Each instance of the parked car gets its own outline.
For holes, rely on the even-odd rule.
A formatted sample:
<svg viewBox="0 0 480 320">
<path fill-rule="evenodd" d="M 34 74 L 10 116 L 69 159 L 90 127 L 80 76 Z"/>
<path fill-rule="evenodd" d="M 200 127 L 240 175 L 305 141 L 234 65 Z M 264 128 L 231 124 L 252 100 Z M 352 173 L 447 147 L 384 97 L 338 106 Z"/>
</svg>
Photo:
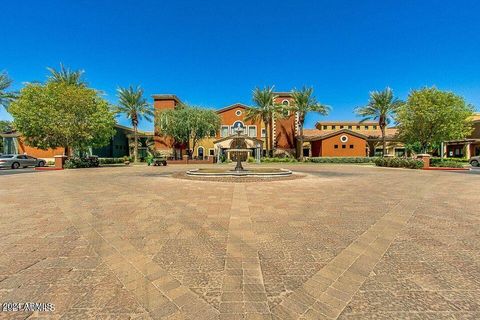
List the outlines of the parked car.
<svg viewBox="0 0 480 320">
<path fill-rule="evenodd" d="M 32 156 L 15 154 L 8 154 L 0 156 L 0 168 L 8 168 L 17 169 L 21 167 L 27 167 L 31 166 L 42 167 L 46 165 L 46 160 L 33 157 Z"/>
<path fill-rule="evenodd" d="M 480 156 L 474 156 L 469 159 L 469 163 L 473 166 L 475 167 L 479 167 L 480 165 Z"/>
</svg>

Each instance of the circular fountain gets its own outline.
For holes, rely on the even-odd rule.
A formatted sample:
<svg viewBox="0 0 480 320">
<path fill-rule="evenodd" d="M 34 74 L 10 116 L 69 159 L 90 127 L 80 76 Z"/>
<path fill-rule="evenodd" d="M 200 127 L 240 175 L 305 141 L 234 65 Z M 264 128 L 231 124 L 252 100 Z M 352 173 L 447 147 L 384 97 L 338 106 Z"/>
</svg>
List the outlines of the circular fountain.
<svg viewBox="0 0 480 320">
<path fill-rule="evenodd" d="M 292 171 L 286 169 L 276 168 L 251 168 L 245 169 L 241 163 L 246 161 L 251 150 L 246 148 L 245 137 L 240 129 L 232 140 L 230 147 L 226 152 L 229 154 L 230 159 L 236 163 L 235 169 L 221 168 L 215 168 L 195 169 L 189 170 L 185 173 L 190 176 L 213 177 L 261 177 L 263 178 L 280 177 L 292 175 Z"/>
</svg>

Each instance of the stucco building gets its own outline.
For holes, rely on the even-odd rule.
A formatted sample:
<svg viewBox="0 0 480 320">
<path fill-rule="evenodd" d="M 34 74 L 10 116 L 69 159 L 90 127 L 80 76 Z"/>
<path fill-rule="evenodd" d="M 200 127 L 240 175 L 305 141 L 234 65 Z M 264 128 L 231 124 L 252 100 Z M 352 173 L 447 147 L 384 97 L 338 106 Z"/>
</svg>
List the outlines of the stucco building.
<svg viewBox="0 0 480 320">
<path fill-rule="evenodd" d="M 293 155 L 295 151 L 296 136 L 298 128 L 297 123 L 298 120 L 294 114 L 279 118 L 274 118 L 272 122 L 268 127 L 261 121 L 249 121 L 245 120 L 247 105 L 236 103 L 217 110 L 217 112 L 221 120 L 220 130 L 213 136 L 199 141 L 197 146 L 193 152 L 193 156 L 198 159 L 204 159 L 207 157 L 214 157 L 219 160 L 223 157 L 229 157 L 229 151 L 232 140 L 239 130 L 246 136 L 246 144 L 245 148 L 250 150 L 250 156 L 258 160 L 264 155 L 266 149 L 274 149 L 278 152 L 282 151 Z M 186 146 L 174 143 L 170 138 L 164 137 L 157 131 L 155 131 L 155 146 L 157 151 L 173 156 L 178 159 L 187 154 Z M 154 95 L 154 107 L 156 111 L 172 109 L 181 103 L 180 99 L 177 96 L 169 94 L 162 94 L 160 95 Z M 292 99 L 290 93 L 276 93 L 277 97 L 277 103 L 290 104 Z"/>
<path fill-rule="evenodd" d="M 240 103 L 236 103 L 217 110 L 221 120 L 220 129 L 215 136 L 201 140 L 192 155 L 199 160 L 208 157 L 214 157 L 219 161 L 223 156 L 228 157 L 228 150 L 233 137 L 239 128 L 246 137 L 246 148 L 251 150 L 250 155 L 258 160 L 264 155 L 266 148 L 275 150 L 276 154 L 285 153 L 294 156 L 298 137 L 298 116 L 294 114 L 287 114 L 282 117 L 274 117 L 271 124 L 267 128 L 262 121 L 245 121 L 245 114 L 248 106 Z M 382 152 L 381 133 L 377 123 L 373 122 L 318 122 L 315 129 L 304 129 L 304 137 L 303 151 L 304 156 L 317 157 L 361 157 L 377 155 Z M 186 154 L 186 147 L 182 145 L 175 145 L 171 139 L 161 136 L 159 132 L 155 132 L 156 150 L 171 155 L 178 159 Z M 401 156 L 405 155 L 405 149 L 396 137 L 397 130 L 393 128 L 386 129 L 387 153 L 392 155 Z M 182 102 L 177 96 L 169 94 L 153 95 L 155 111 L 174 108 Z M 291 92 L 276 92 L 276 102 L 289 106 L 292 101 Z"/>
<path fill-rule="evenodd" d="M 316 123 L 316 129 L 304 129 L 304 156 L 319 157 L 355 157 L 376 156 L 381 155 L 383 151 L 383 147 L 380 129 L 377 122 L 339 121 L 326 121 Z M 386 151 L 386 155 L 397 156 L 404 156 L 406 151 L 403 144 L 397 139 L 397 128 L 390 127 L 385 129 Z"/>
<path fill-rule="evenodd" d="M 456 140 L 446 141 L 443 146 L 444 150 L 443 150 L 445 157 L 464 158 L 469 158 L 472 156 L 480 156 L 480 113 L 476 113 L 472 118 L 473 125 L 473 129 L 469 136 L 464 139 Z"/>
</svg>

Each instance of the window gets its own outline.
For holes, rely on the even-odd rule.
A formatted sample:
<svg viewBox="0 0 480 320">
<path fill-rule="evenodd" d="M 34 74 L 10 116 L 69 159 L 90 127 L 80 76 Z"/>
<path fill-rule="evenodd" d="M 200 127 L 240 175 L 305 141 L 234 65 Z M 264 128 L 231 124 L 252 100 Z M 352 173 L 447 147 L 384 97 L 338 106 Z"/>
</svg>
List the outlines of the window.
<svg viewBox="0 0 480 320">
<path fill-rule="evenodd" d="M 248 136 L 251 137 L 256 137 L 257 135 L 257 130 L 256 126 L 248 126 Z"/>
<path fill-rule="evenodd" d="M 342 146 L 342 149 L 346 149 L 346 145 L 344 143 Z"/>
<path fill-rule="evenodd" d="M 367 125 L 363 127 L 367 130 L 369 129 L 369 126 Z"/>
<path fill-rule="evenodd" d="M 263 128 L 261 130 L 261 137 L 264 138 L 266 137 L 266 130 L 267 129 Z"/>
<path fill-rule="evenodd" d="M 282 101 L 282 103 L 284 106 L 288 106 L 289 104 L 289 100 L 286 99 Z"/>
<path fill-rule="evenodd" d="M 361 126 L 357 125 L 356 128 L 358 130 L 362 129 L 361 128 Z"/>
<path fill-rule="evenodd" d="M 209 156 L 214 156 L 214 149 L 209 149 Z"/>
<path fill-rule="evenodd" d="M 201 146 L 200 146 L 197 151 L 198 157 L 198 159 L 203 160 L 204 156 L 204 148 Z"/>
<path fill-rule="evenodd" d="M 308 148 L 303 148 L 303 155 L 304 157 L 308 157 L 310 154 L 310 149 Z"/>
<path fill-rule="evenodd" d="M 377 126 L 375 125 L 373 125 L 373 129 L 376 130 L 377 128 Z"/>
<path fill-rule="evenodd" d="M 349 147 L 350 149 L 354 149 L 354 145 L 350 144 Z"/>
<path fill-rule="evenodd" d="M 338 145 L 334 145 L 334 149 L 338 149 Z"/>
<path fill-rule="evenodd" d="M 323 125 L 323 129 L 326 130 L 328 129 L 328 126 L 327 125 Z"/>
<path fill-rule="evenodd" d="M 224 125 L 222 125 L 221 128 L 220 133 L 220 137 L 227 137 L 229 133 L 229 127 Z"/>
<path fill-rule="evenodd" d="M 343 129 L 345 127 L 342 125 L 341 124 L 340 129 Z"/>
<path fill-rule="evenodd" d="M 395 148 L 395 156 L 397 157 L 401 157 L 405 156 L 405 148 Z"/>
<path fill-rule="evenodd" d="M 337 126 L 333 125 L 332 124 L 331 129 L 335 130 L 333 129 L 336 129 L 336 127 Z"/>
<path fill-rule="evenodd" d="M 231 127 L 231 132 L 232 134 L 237 132 L 238 131 L 244 131 L 245 129 L 245 127 L 242 121 L 236 121 Z"/>
<path fill-rule="evenodd" d="M 347 127 L 349 128 L 347 129 L 352 130 L 352 126 L 351 125 Z"/>
<path fill-rule="evenodd" d="M 235 116 L 239 116 L 243 113 L 242 112 L 241 110 L 236 110 L 235 114 L 237 115 Z"/>
</svg>

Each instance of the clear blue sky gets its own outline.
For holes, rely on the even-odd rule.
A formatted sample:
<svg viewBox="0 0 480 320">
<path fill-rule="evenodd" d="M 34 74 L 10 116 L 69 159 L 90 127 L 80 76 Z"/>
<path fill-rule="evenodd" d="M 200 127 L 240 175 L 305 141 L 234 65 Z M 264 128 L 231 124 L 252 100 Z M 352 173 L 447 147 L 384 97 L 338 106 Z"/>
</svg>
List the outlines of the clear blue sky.
<svg viewBox="0 0 480 320">
<path fill-rule="evenodd" d="M 332 113 L 324 119 L 339 120 L 355 119 L 352 108 L 366 103 L 369 91 L 391 86 L 400 98 L 405 98 L 412 88 L 435 85 L 441 89 L 452 90 L 465 97 L 469 103 L 480 106 L 480 1 L 387 0 L 341 1 L 245 1 L 212 0 L 208 1 L 104 1 L 54 1 L 23 0 L 19 1 L 3 1 L 0 11 L 0 70 L 6 69 L 15 81 L 14 89 L 20 89 L 23 82 L 45 79 L 47 66 L 58 66 L 60 62 L 76 69 L 84 69 L 86 78 L 90 85 L 105 92 L 107 99 L 114 103 L 116 87 L 138 84 L 144 87 L 149 98 L 153 93 L 174 93 L 187 102 L 217 109 L 234 102 L 251 103 L 251 90 L 256 86 L 274 85 L 280 92 L 304 85 L 313 86 L 318 100 L 333 107 Z M 312 127 L 318 117 L 310 114 L 306 127 Z M 153 124 L 141 123 L 141 129 L 151 129 Z M 1 109 L 0 119 L 9 119 L 8 115 Z"/>
</svg>

